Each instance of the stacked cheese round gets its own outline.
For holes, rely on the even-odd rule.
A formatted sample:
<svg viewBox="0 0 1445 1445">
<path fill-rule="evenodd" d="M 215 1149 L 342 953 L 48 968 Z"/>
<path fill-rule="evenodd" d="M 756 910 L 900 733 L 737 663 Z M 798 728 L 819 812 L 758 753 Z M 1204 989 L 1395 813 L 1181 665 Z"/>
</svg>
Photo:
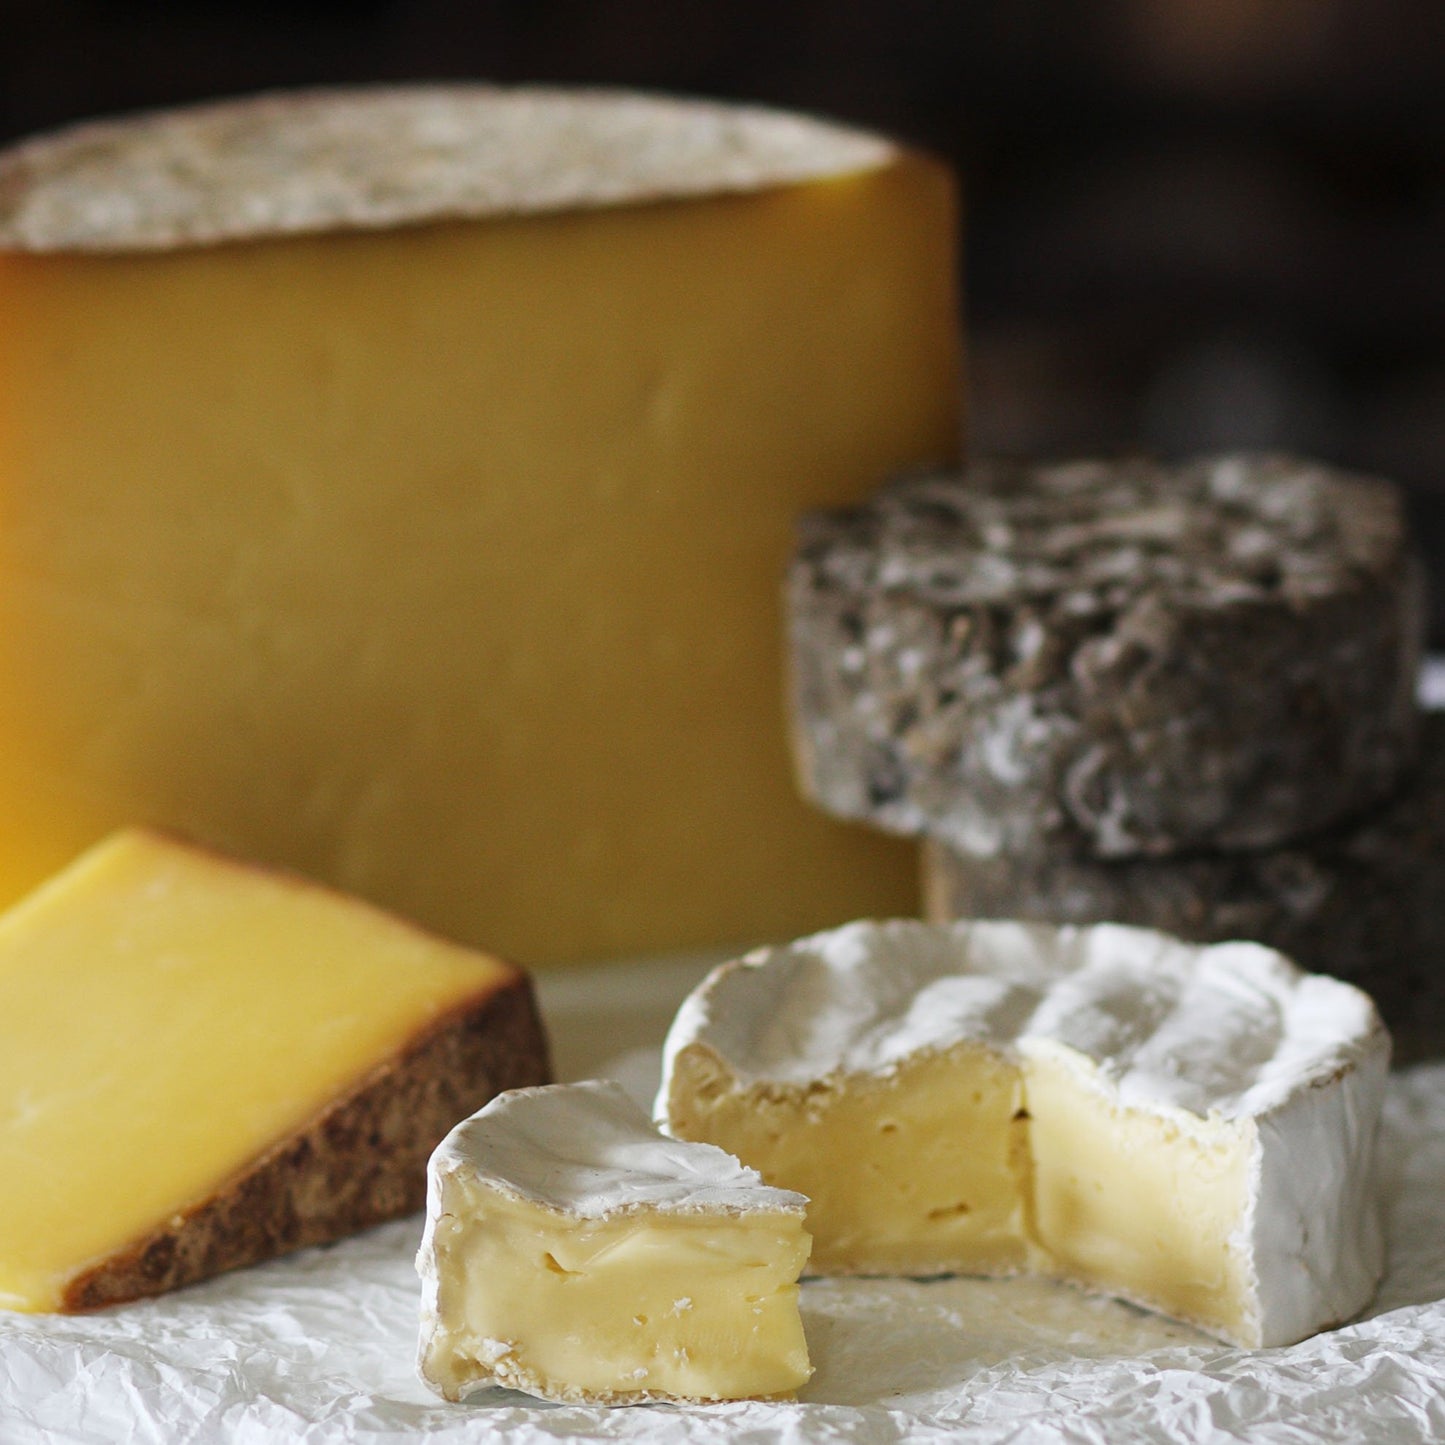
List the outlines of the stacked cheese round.
<svg viewBox="0 0 1445 1445">
<path fill-rule="evenodd" d="M 1277 848 L 1161 859 L 977 859 L 930 839 L 923 857 L 924 907 L 929 918 L 1005 917 L 1052 923 L 1081 923 L 1104 919 L 1156 928 L 1202 943 L 1247 938 L 1275 947 L 1309 969 L 1338 976 L 1370 992 L 1393 1032 L 1397 1059 L 1428 1053 L 1445 1012 L 1445 917 L 1436 901 L 1445 891 L 1445 714 L 1435 712 L 1423 716 L 1420 761 L 1391 798 L 1365 814 Z"/>
</svg>

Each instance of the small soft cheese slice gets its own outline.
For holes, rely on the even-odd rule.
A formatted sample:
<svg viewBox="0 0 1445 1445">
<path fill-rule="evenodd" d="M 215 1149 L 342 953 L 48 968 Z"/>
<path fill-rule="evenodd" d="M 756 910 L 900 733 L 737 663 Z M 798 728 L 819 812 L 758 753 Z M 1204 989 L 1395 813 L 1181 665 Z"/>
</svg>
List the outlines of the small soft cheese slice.
<svg viewBox="0 0 1445 1445">
<path fill-rule="evenodd" d="M 29 1311 L 82 1310 L 154 1293 L 421 1207 L 427 1157 L 454 1120 L 504 1088 L 548 1079 L 547 1053 L 527 979 L 518 970 L 296 878 L 252 868 L 147 832 L 127 830 L 105 841 L 0 919 L 0 1307 Z"/>
<path fill-rule="evenodd" d="M 136 818 L 331 882 L 456 937 L 534 964 L 783 938 L 861 912 L 908 912 L 918 895 L 912 849 L 817 815 L 793 789 L 783 703 L 779 581 L 799 511 L 857 500 L 889 471 L 956 457 L 961 403 L 953 179 L 939 162 L 870 134 L 761 109 L 607 92 L 455 85 L 275 95 L 74 128 L 0 153 L 0 904 L 12 900 L 105 832 Z"/>
<path fill-rule="evenodd" d="M 1354 1315 L 1370 1299 L 1384 1261 L 1372 1157 L 1389 1056 L 1389 1040 L 1367 995 L 1337 981 L 1303 973 L 1280 954 L 1249 942 L 1196 947 L 1155 932 L 1112 925 L 1055 928 L 995 920 L 936 926 L 904 921 L 854 924 L 723 966 L 684 1004 L 668 1036 L 659 1114 L 674 1135 L 719 1143 L 774 1183 L 809 1195 L 814 1268 L 823 1273 L 1040 1272 L 1129 1298 L 1248 1346 L 1287 1344 Z"/>
<path fill-rule="evenodd" d="M 667 1139 L 617 1085 L 592 1082 L 507 1092 L 452 1131 L 431 1158 L 426 1226 L 417 1262 L 423 1285 L 420 1373 L 429 1386 L 453 1401 L 488 1385 L 504 1386 L 554 1400 L 623 1403 L 665 1399 L 710 1400 L 791 1395 L 811 1374 L 798 1306 L 798 1278 L 810 1250 L 801 1195 L 766 1186 L 758 1175 L 715 1147 Z"/>
</svg>

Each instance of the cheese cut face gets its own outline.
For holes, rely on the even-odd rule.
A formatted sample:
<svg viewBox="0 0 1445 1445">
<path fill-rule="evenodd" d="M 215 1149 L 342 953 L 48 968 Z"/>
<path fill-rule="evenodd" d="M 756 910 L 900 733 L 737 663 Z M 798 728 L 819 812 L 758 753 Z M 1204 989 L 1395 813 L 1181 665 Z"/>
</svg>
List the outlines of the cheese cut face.
<svg viewBox="0 0 1445 1445">
<path fill-rule="evenodd" d="M 815 815 L 794 793 L 783 717 L 779 579 L 801 509 L 859 499 L 890 469 L 953 457 L 960 443 L 953 184 L 942 166 L 867 135 L 767 112 L 615 95 L 455 88 L 283 97 L 80 129 L 0 155 L 0 901 L 17 896 L 103 833 L 137 818 L 320 878 L 528 964 L 789 936 L 861 912 L 911 912 L 917 899 L 912 849 Z"/>
<path fill-rule="evenodd" d="M 623 1403 L 670 1399 L 713 1400 L 792 1395 L 812 1374 L 798 1310 L 798 1280 L 810 1247 L 801 1196 L 770 1187 L 719 1149 L 663 1138 L 617 1085 L 596 1082 L 509 1092 L 455 1128 L 438 1149 L 430 1165 L 427 1222 L 418 1260 L 423 1290 L 419 1369 L 426 1384 L 453 1401 L 488 1385 L 504 1386 L 554 1400 Z"/>
<path fill-rule="evenodd" d="M 963 1258 L 978 1272 L 1009 1273 L 1025 1266 L 1024 1200 L 1019 1181 L 1027 1167 L 1021 1080 L 1017 1070 L 976 1044 L 963 1043 L 942 1052 L 922 1054 L 888 1073 L 822 1077 L 794 1087 L 770 1083 L 743 1089 L 722 1060 L 700 1048 L 688 1055 L 669 1105 L 668 1125 L 679 1137 L 722 1142 L 766 1178 L 806 1195 L 814 1245 L 809 1266 L 817 1273 L 926 1274 L 953 1272 Z M 970 1105 L 967 1149 L 959 1148 L 959 1097 Z"/>
<path fill-rule="evenodd" d="M 419 1208 L 424 1197 L 426 1157 L 456 1117 L 508 1087 L 547 1080 L 547 1053 L 526 978 L 507 964 L 431 936 L 369 907 L 297 879 L 240 865 L 145 831 L 113 835 L 0 919 L 0 1307 L 26 1311 L 84 1310 L 160 1291 Z"/>
<path fill-rule="evenodd" d="M 826 1273 L 1040 1273 L 1119 1295 L 1248 1346 L 1288 1344 L 1352 1316 L 1370 1299 L 1384 1262 L 1372 1160 L 1390 1045 L 1368 996 L 1335 980 L 1303 974 L 1278 953 L 1246 942 L 1199 948 L 1151 931 L 1106 925 L 1075 929 L 992 921 L 946 925 L 859 923 L 722 966 L 686 1001 L 669 1034 L 658 1114 L 671 1134 L 720 1144 L 780 1187 L 821 1189 L 810 1215 L 816 1270 Z"/>
<path fill-rule="evenodd" d="M 1167 1116 L 1121 1105 L 1106 1082 L 1065 1051 L 1034 1044 L 1023 1067 L 1030 1117 L 1032 1211 L 1036 1237 L 1044 1252 L 1041 1270 L 1151 1304 L 1174 1316 L 1203 1323 L 1230 1338 L 1252 1343 L 1248 1304 L 1252 1294 L 1250 1253 L 1236 1237 L 1249 1213 L 1254 1140 L 1245 1121 Z"/>
</svg>

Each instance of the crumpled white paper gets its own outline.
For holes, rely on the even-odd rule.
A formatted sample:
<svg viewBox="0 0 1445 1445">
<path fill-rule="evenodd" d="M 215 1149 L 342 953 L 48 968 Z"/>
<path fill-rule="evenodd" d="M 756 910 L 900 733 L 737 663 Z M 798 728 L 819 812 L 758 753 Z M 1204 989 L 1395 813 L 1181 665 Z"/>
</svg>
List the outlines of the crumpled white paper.
<svg viewBox="0 0 1445 1445">
<path fill-rule="evenodd" d="M 0 1442 L 155 1442 L 160 1445 L 230 1442 L 475 1442 L 502 1436 L 521 1445 L 564 1439 L 736 1442 L 1031 1442 L 1395 1442 L 1445 1439 L 1445 1070 L 1443 1063 L 1396 1075 L 1387 1104 L 1382 1186 L 1388 1199 L 1389 1270 L 1377 1300 L 1363 1320 L 1284 1350 L 1239 1350 L 1132 1307 L 1038 1280 L 811 1280 L 802 1290 L 804 1320 L 816 1374 L 797 1404 L 606 1408 L 546 1405 L 510 1392 L 488 1392 L 455 1406 L 431 1396 L 414 1375 L 418 1289 L 412 1262 L 421 1220 L 403 1220 L 330 1248 L 316 1249 L 162 1298 L 85 1318 L 0 1314 Z M 542 977 L 541 990 L 563 1078 L 611 1074 L 649 1103 L 665 1022 L 703 967 L 695 960 Z"/>
</svg>

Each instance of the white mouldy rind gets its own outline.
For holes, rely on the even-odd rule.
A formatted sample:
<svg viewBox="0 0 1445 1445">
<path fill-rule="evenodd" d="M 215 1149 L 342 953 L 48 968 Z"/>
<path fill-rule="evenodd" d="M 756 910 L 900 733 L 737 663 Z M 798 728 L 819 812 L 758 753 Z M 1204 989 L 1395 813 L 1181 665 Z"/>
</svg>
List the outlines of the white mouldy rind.
<svg viewBox="0 0 1445 1445">
<path fill-rule="evenodd" d="M 1389 1062 L 1390 1040 L 1367 994 L 1336 980 L 1304 973 L 1276 951 L 1247 942 L 1200 947 L 1148 930 L 1108 924 L 1058 927 L 995 920 L 938 925 L 894 921 L 856 923 L 720 966 L 684 1004 L 668 1033 L 657 1115 L 662 1127 L 714 1139 L 750 1163 L 748 1141 L 702 1123 L 710 1105 L 688 1097 L 702 1068 L 713 1096 L 730 1091 L 739 1100 L 808 1099 L 798 1116 L 817 1122 L 819 1103 L 903 1077 L 922 1060 L 951 1058 L 968 1047 L 1017 1074 L 1021 1195 L 1015 1227 L 1023 1236 L 1010 1264 L 957 1262 L 958 1272 L 1002 1273 L 1024 1268 L 1085 1284 L 1189 1319 L 1223 1338 L 1252 1347 L 1288 1344 L 1350 1318 L 1369 1301 L 1383 1268 L 1384 1249 L 1374 1170 L 1374 1144 Z M 1079 1160 L 1052 1157 L 1050 1141 L 1090 1131 L 1118 1131 L 1120 1161 L 1173 1137 L 1193 1141 L 1207 1170 L 1227 1157 L 1244 1187 L 1218 1261 L 1231 1302 L 1196 1309 L 1109 1271 L 1109 1241 L 1085 1243 L 1086 1268 L 1050 1233 L 1049 1188 L 1071 1206 Z M 879 1272 L 864 1241 L 830 1246 L 828 1220 L 809 1216 L 822 1272 Z M 763 1169 L 774 1182 L 808 1186 L 781 1166 Z M 1061 1123 L 1044 1087 L 1080 1116 Z M 868 1167 L 855 1156 L 838 1160 L 839 1169 Z M 921 1245 L 919 1259 L 935 1265 L 940 1256 Z"/>
<path fill-rule="evenodd" d="M 657 1133 L 620 1085 L 605 1080 L 509 1090 L 455 1127 L 434 1151 L 429 1170 L 428 1226 L 438 1212 L 437 1187 L 446 1174 L 462 1171 L 502 1192 L 570 1216 L 599 1220 L 646 1208 L 674 1212 L 718 1210 L 740 1213 L 768 1210 L 804 1214 L 807 1200 L 792 1191 L 768 1187 L 758 1174 L 718 1147 L 678 1140 Z"/>
</svg>

